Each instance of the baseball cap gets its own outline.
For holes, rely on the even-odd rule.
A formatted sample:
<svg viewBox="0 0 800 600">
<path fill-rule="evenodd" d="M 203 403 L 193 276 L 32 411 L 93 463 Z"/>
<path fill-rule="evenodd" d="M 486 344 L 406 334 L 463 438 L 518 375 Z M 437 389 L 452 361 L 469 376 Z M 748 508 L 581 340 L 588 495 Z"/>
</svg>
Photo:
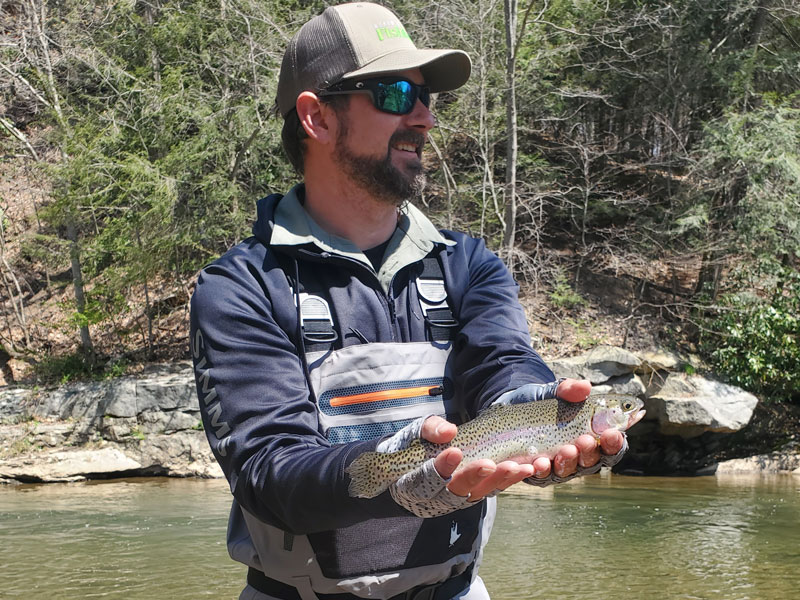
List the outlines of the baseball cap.
<svg viewBox="0 0 800 600">
<path fill-rule="evenodd" d="M 392 74 L 406 69 L 419 68 L 431 93 L 456 89 L 468 80 L 471 69 L 470 59 L 464 51 L 449 49 L 417 49 L 397 17 L 387 8 L 373 3 L 357 2 L 328 7 L 320 14 L 305 23 L 290 41 L 284 55 L 280 72 L 276 103 L 283 118 L 293 111 L 298 95 L 305 90 L 318 91 L 344 80 Z"/>
</svg>

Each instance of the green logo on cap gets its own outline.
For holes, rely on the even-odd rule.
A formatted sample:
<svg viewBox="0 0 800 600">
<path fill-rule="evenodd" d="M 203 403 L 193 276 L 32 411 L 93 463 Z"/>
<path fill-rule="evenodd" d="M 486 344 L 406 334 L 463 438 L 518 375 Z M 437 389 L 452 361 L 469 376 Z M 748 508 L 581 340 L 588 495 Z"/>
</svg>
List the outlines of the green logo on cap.
<svg viewBox="0 0 800 600">
<path fill-rule="evenodd" d="M 400 23 L 389 27 L 377 27 L 376 31 L 379 41 L 383 41 L 387 39 L 402 38 L 410 39 L 410 37 L 404 28 Z"/>
</svg>

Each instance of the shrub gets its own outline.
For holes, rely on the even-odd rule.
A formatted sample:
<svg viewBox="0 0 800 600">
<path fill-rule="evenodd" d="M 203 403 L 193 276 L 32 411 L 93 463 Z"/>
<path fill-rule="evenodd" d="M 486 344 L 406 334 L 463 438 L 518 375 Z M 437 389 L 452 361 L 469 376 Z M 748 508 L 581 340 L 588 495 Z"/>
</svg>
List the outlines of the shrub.
<svg viewBox="0 0 800 600">
<path fill-rule="evenodd" d="M 800 400 L 800 292 L 800 275 L 792 273 L 776 288 L 769 301 L 741 295 L 729 295 L 724 298 L 711 323 L 711 331 L 705 335 L 704 346 L 716 368 L 727 375 L 732 382 L 760 396 L 765 400 Z"/>
</svg>

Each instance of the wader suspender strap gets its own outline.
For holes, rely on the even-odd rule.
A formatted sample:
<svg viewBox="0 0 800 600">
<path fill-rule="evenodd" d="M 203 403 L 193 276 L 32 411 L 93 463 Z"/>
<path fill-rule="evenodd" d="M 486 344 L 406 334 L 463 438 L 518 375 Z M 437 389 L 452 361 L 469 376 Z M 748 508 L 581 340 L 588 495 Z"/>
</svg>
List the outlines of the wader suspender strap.
<svg viewBox="0 0 800 600">
<path fill-rule="evenodd" d="M 299 309 L 300 325 L 306 352 L 323 351 L 330 349 L 331 345 L 339 338 L 334 328 L 332 315 L 328 303 L 324 298 L 306 293 L 298 293 L 295 298 L 299 303 Z"/>
<path fill-rule="evenodd" d="M 327 351 L 338 338 L 338 334 L 335 329 L 331 311 L 327 300 L 320 296 L 302 292 L 299 277 L 299 266 L 296 258 L 275 252 L 276 262 L 285 276 L 291 294 L 294 300 L 298 321 L 298 331 L 300 338 L 297 342 L 303 355 L 309 352 L 322 351 Z"/>
<path fill-rule="evenodd" d="M 423 271 L 417 280 L 417 290 L 422 311 L 426 321 L 430 328 L 432 340 L 438 342 L 451 341 L 459 324 L 447 303 L 447 298 L 442 267 L 437 257 L 427 257 L 422 259 L 423 265 Z"/>
</svg>

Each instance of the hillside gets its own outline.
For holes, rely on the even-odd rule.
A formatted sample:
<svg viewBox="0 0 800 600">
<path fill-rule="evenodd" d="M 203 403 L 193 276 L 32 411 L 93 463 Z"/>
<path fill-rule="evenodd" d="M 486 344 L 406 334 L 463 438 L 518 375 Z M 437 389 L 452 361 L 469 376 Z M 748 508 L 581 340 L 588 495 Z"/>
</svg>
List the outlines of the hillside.
<svg viewBox="0 0 800 600">
<path fill-rule="evenodd" d="M 800 232 L 798 202 L 800 150 L 800 15 L 791 1 L 751 2 L 551 3 L 512 19 L 497 4 L 443 2 L 391 2 L 419 47 L 467 48 L 474 64 L 471 78 L 462 88 L 435 96 L 432 106 L 438 120 L 425 157 L 430 182 L 419 204 L 439 226 L 468 232 L 485 240 L 512 268 L 519 281 L 536 348 L 550 360 L 603 342 L 630 348 L 665 346 L 701 354 L 731 381 L 777 400 L 799 397 Z M 95 4 L 33 0 L 0 4 L 0 273 L 0 359 L 7 382 L 48 382 L 118 374 L 150 362 L 186 357 L 187 304 L 197 270 L 248 234 L 255 200 L 294 181 L 281 147 L 281 124 L 271 115 L 278 72 L 288 36 L 327 3 L 320 0 L 295 3 L 244 0 L 233 8 L 217 1 Z M 516 45 L 506 45 L 506 24 L 515 23 Z"/>
<path fill-rule="evenodd" d="M 67 248 L 43 259 L 30 252 L 30 244 L 43 230 L 36 212 L 48 203 L 48 191 L 23 157 L 0 163 L 0 191 L 5 219 L 2 262 L 6 285 L 2 310 L 4 355 L 0 355 L 5 383 L 31 384 L 87 376 L 69 360 L 79 352 L 80 338 L 75 319 L 75 298 Z M 637 350 L 659 346 L 681 344 L 680 325 L 661 318 L 638 300 L 634 280 L 630 273 L 593 272 L 586 269 L 576 292 L 563 278 L 556 282 L 540 281 L 538 286 L 521 279 L 520 300 L 528 315 L 535 349 L 549 359 L 569 356 L 599 344 L 609 344 Z M 161 276 L 147 282 L 150 309 L 148 313 L 144 286 L 130 286 L 116 315 L 89 327 L 99 362 L 115 374 L 134 373 L 150 362 L 162 362 L 188 358 L 188 304 L 193 284 L 188 275 L 177 282 Z M 148 348 L 148 314 L 152 315 L 153 349 Z M 568 245 L 569 239 L 554 240 L 559 247 Z M 651 276 L 662 288 L 669 284 Z M 554 257 L 565 252 L 550 250 Z"/>
</svg>

